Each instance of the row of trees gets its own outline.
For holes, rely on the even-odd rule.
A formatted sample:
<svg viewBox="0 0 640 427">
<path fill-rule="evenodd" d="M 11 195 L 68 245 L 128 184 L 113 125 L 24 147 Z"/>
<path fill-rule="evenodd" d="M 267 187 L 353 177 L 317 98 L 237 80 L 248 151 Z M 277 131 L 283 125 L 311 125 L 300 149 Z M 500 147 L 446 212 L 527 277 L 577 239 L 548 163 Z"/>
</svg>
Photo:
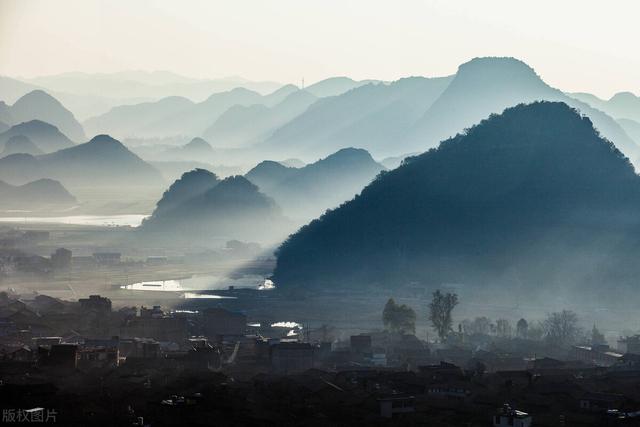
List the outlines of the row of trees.
<svg viewBox="0 0 640 427">
<path fill-rule="evenodd" d="M 439 290 L 433 293 L 431 304 L 429 304 L 429 319 L 433 327 L 436 331 L 440 339 L 444 339 L 452 330 L 453 323 L 452 318 L 453 309 L 458 305 L 458 296 L 454 293 L 443 293 Z M 417 317 L 415 311 L 410 307 L 404 304 L 397 304 L 393 298 L 390 298 L 385 305 L 383 312 L 383 323 L 386 329 L 398 333 L 415 333 L 415 322 Z"/>
<path fill-rule="evenodd" d="M 478 317 L 472 320 L 465 319 L 458 326 L 458 333 L 469 336 L 478 334 L 496 336 L 502 338 L 510 338 L 514 337 L 533 340 L 545 340 L 549 345 L 560 346 L 570 345 L 582 341 L 597 345 L 606 343 L 605 337 L 594 325 L 590 335 L 586 335 L 579 326 L 577 313 L 569 310 L 550 313 L 543 321 L 530 323 L 523 318 L 518 321 L 514 329 L 508 319 L 500 318 L 495 323 L 486 317 Z M 443 293 L 438 290 L 433 293 L 429 308 L 428 319 L 442 341 L 452 332 L 453 323 L 452 314 L 459 301 L 456 293 Z M 416 312 L 405 304 L 399 305 L 391 297 L 386 304 L 383 313 L 383 322 L 386 329 L 398 333 L 415 333 Z"/>
</svg>

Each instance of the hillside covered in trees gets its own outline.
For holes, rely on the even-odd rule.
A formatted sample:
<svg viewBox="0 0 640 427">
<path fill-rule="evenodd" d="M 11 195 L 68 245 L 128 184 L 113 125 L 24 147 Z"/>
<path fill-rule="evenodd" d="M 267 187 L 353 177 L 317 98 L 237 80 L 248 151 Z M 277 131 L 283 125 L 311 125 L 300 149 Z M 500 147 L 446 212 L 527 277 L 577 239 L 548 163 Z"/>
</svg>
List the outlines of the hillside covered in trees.
<svg viewBox="0 0 640 427">
<path fill-rule="evenodd" d="M 505 281 L 534 286 L 542 285 L 583 286 L 614 276 L 622 283 L 629 283 L 636 272 L 640 220 L 640 180 L 629 161 L 613 144 L 599 136 L 591 121 L 563 103 L 537 102 L 506 109 L 502 115 L 493 115 L 464 133 L 442 142 L 438 148 L 408 159 L 397 169 L 383 173 L 352 200 L 300 229 L 279 247 L 274 279 L 278 287 L 312 288 L 316 286 L 361 287 L 376 285 L 390 287 L 413 283 L 493 283 Z"/>
</svg>

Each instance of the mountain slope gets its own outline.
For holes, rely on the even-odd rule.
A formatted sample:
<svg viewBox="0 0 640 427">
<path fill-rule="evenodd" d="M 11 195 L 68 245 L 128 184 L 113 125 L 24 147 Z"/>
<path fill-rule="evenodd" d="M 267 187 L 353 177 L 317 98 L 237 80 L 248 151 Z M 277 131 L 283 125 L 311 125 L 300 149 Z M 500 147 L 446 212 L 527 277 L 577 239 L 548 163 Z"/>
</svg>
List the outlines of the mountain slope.
<svg viewBox="0 0 640 427">
<path fill-rule="evenodd" d="M 81 125 L 75 118 L 72 113 L 68 110 L 56 99 L 42 90 L 34 90 L 21 97 L 11 107 L 10 112 L 13 119 L 13 123 L 27 122 L 33 120 L 40 120 L 51 124 L 55 126 L 72 140 L 77 141 L 81 141 L 85 139 L 84 131 Z"/>
<path fill-rule="evenodd" d="M 89 142 L 48 154 L 34 156 L 27 154 L 14 154 L 0 159 L 0 179 L 15 185 L 22 184 L 42 178 L 48 178 L 58 180 L 66 187 L 71 189 L 86 188 L 102 188 L 109 187 L 116 188 L 124 186 L 129 189 L 137 187 L 159 187 L 163 185 L 162 177 L 158 171 L 131 152 L 119 142 L 106 135 L 100 135 L 95 137 Z"/>
<path fill-rule="evenodd" d="M 210 244 L 216 240 L 221 241 L 236 239 L 251 241 L 272 242 L 283 237 L 290 226 L 273 200 L 258 191 L 257 187 L 241 176 L 228 177 L 213 187 L 182 202 L 167 210 L 156 210 L 154 214 L 143 223 L 140 230 L 149 238 L 159 238 L 173 243 Z"/>
<path fill-rule="evenodd" d="M 73 142 L 65 135 L 52 125 L 39 120 L 31 120 L 31 121 L 20 123 L 13 126 L 11 128 L 0 134 L 0 147 L 4 147 L 7 142 L 13 137 L 20 136 L 26 137 L 34 143 L 38 148 L 47 153 L 53 152 L 62 149 L 73 147 Z"/>
<path fill-rule="evenodd" d="M 396 142 L 441 94 L 449 84 L 450 78 L 433 78 L 411 77 L 388 84 L 380 83 L 360 86 L 339 96 L 320 99 L 302 114 L 277 130 L 273 134 L 260 148 L 271 155 L 275 152 L 282 157 L 291 156 L 309 158 L 326 155 L 348 146 L 359 146 L 378 155 L 397 154 Z"/>
<path fill-rule="evenodd" d="M 437 285 L 444 283 L 499 283 L 511 272 L 522 286 L 596 286 L 613 274 L 623 282 L 637 276 L 635 260 L 640 250 L 640 180 L 629 161 L 608 141 L 599 137 L 590 120 L 562 103 L 543 102 L 514 107 L 497 116 L 493 116 L 462 134 L 441 143 L 438 148 L 409 159 L 397 169 L 382 174 L 356 198 L 303 227 L 279 248 L 274 280 L 281 287 L 308 286 L 362 286 L 375 284 L 390 287 L 414 282 Z"/>
<path fill-rule="evenodd" d="M 72 206 L 78 201 L 57 181 L 46 179 L 41 179 L 19 186 L 13 186 L 0 181 L 0 198 L 3 210 L 34 210 L 50 208 L 59 208 Z"/>
<path fill-rule="evenodd" d="M 493 113 L 500 113 L 506 108 L 519 104 L 542 100 L 565 102 L 590 117 L 596 128 L 630 158 L 636 158 L 640 149 L 613 119 L 600 111 L 590 107 L 586 104 L 569 97 L 560 91 L 549 86 L 537 75 L 533 69 L 523 62 L 513 58 L 491 58 L 475 58 L 460 66 L 450 85 L 415 124 L 402 147 L 405 151 L 417 151 L 437 145 L 439 141 L 455 135 Z"/>
<path fill-rule="evenodd" d="M 177 180 L 164 192 L 162 197 L 158 202 L 155 210 L 153 214 L 155 216 L 161 215 L 170 210 L 177 207 L 188 200 L 199 195 L 216 186 L 219 182 L 216 175 L 204 169 L 195 169 L 185 173 Z"/>
<path fill-rule="evenodd" d="M 42 150 L 27 137 L 23 135 L 16 135 L 11 137 L 10 137 L 4 145 L 4 150 L 0 152 L 0 158 L 5 157 L 12 154 L 23 153 L 33 155 L 38 155 L 43 154 Z"/>
<path fill-rule="evenodd" d="M 604 100 L 587 93 L 579 93 L 569 94 L 570 96 L 604 112 L 616 119 L 630 119 L 636 121 L 640 121 L 640 98 L 632 93 L 628 92 L 618 92 L 608 100 Z"/>
<path fill-rule="evenodd" d="M 327 209 L 336 207 L 341 203 L 350 199 L 369 183 L 384 167 L 375 161 L 365 149 L 346 148 L 316 162 L 298 169 L 287 167 L 275 162 L 269 161 L 262 162 L 246 174 L 246 178 L 255 184 L 264 192 L 275 199 L 288 216 L 302 219 L 306 221 L 319 215 Z"/>
<path fill-rule="evenodd" d="M 236 147 L 248 145 L 268 138 L 274 130 L 282 126 L 302 113 L 317 100 L 315 96 L 304 90 L 298 90 L 291 93 L 279 103 L 271 108 L 261 104 L 247 106 L 237 105 L 230 108 L 217 119 L 204 133 L 204 137 L 212 141 L 216 141 L 216 147 Z"/>
<path fill-rule="evenodd" d="M 375 82 L 370 80 L 356 81 L 347 77 L 331 77 L 315 83 L 305 88 L 306 91 L 319 98 L 323 97 L 338 96 L 351 90 L 369 83 Z"/>
<path fill-rule="evenodd" d="M 99 116 L 88 119 L 83 124 L 88 133 L 91 135 L 106 133 L 122 138 L 135 135 L 137 130 L 150 124 L 179 113 L 194 105 L 193 102 L 185 98 L 173 96 L 161 99 L 154 102 L 148 102 L 132 105 L 125 105 L 114 107 L 108 112 Z"/>
</svg>

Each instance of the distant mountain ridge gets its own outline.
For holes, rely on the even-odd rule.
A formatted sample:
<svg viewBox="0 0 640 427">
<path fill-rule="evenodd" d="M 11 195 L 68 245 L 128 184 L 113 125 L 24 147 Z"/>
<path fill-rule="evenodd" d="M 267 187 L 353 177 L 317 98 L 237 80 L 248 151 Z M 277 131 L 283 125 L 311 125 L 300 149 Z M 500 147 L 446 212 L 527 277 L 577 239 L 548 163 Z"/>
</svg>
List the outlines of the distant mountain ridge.
<svg viewBox="0 0 640 427">
<path fill-rule="evenodd" d="M 42 178 L 51 178 L 62 182 L 67 188 L 93 188 L 116 187 L 124 185 L 128 187 L 158 187 L 164 184 L 159 172 L 134 154 L 118 141 L 106 135 L 98 135 L 86 143 L 39 156 L 34 156 L 26 154 L 14 154 L 0 159 L 0 179 L 15 184 L 20 184 Z"/>
<path fill-rule="evenodd" d="M 56 127 L 48 123 L 38 120 L 32 120 L 17 124 L 0 134 L 0 148 L 4 149 L 5 146 L 10 139 L 16 137 L 26 137 L 42 151 L 49 153 L 74 146 L 73 142 Z"/>
<path fill-rule="evenodd" d="M 0 181 L 0 199 L 2 203 L 1 209 L 6 210 L 36 210 L 48 208 L 57 208 L 73 206 L 78 201 L 57 181 L 46 179 L 41 179 L 18 186 L 14 186 Z"/>
<path fill-rule="evenodd" d="M 365 149 L 345 148 L 325 158 L 301 168 L 287 167 L 279 163 L 271 161 L 263 161 L 247 173 L 245 177 L 256 185 L 265 193 L 275 199 L 278 204 L 282 207 L 287 215 L 307 220 L 319 215 L 327 209 L 333 208 L 345 201 L 350 199 L 375 178 L 385 168 L 374 160 Z"/>
<path fill-rule="evenodd" d="M 389 288 L 414 283 L 437 285 L 443 283 L 488 284 L 517 279 L 521 287 L 540 290 L 543 284 L 549 288 L 575 286 L 596 289 L 611 276 L 631 286 L 639 273 L 636 260 L 640 249 L 640 179 L 627 159 L 617 148 L 597 134 L 591 121 L 563 103 L 539 102 L 510 108 L 481 122 L 464 133 L 442 142 L 438 148 L 408 159 L 398 169 L 383 173 L 352 200 L 303 227 L 279 247 L 273 280 L 281 288 L 350 287 L 380 286 Z"/>
<path fill-rule="evenodd" d="M 12 106 L 4 106 L 2 116 L 7 124 L 17 124 L 37 120 L 48 123 L 57 127 L 58 129 L 72 140 L 77 141 L 81 141 L 85 139 L 84 131 L 82 127 L 71 112 L 67 109 L 55 98 L 42 90 L 34 90 L 19 98 Z"/>
</svg>

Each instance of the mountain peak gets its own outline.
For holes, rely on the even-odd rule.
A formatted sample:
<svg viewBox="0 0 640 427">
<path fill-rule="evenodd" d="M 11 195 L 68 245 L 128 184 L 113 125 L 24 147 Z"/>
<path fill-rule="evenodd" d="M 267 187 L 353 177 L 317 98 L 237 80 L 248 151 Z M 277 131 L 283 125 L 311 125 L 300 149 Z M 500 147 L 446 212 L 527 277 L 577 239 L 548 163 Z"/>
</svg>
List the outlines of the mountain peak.
<svg viewBox="0 0 640 427">
<path fill-rule="evenodd" d="M 98 145 L 98 144 L 103 146 L 107 145 L 111 145 L 126 148 L 121 142 L 113 138 L 109 135 L 105 134 L 95 135 L 89 142 L 88 140 L 88 144 Z"/>
</svg>

